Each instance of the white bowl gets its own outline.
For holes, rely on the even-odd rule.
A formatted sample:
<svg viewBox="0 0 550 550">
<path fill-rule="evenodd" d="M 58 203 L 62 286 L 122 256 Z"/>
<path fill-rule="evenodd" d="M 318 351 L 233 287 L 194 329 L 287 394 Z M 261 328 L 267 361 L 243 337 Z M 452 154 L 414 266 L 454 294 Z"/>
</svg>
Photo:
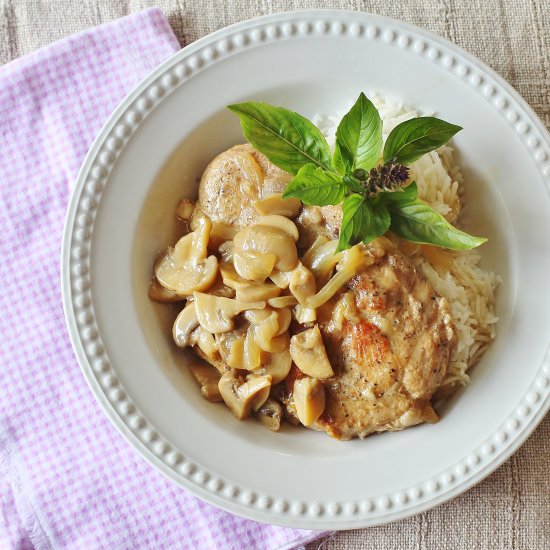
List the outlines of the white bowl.
<svg viewBox="0 0 550 550">
<path fill-rule="evenodd" d="M 114 112 L 93 145 L 81 169 L 67 217 L 62 254 L 63 297 L 69 331 L 82 371 L 109 418 L 141 455 L 178 484 L 219 507 L 256 520 L 304 528 L 337 529 L 368 526 L 399 519 L 434 506 L 466 490 L 494 470 L 526 439 L 547 411 L 550 401 L 550 360 L 547 353 L 550 330 L 550 239 L 550 137 L 541 122 L 516 92 L 490 69 L 447 41 L 409 25 L 372 15 L 337 11 L 310 11 L 269 16 L 223 29 L 183 49 L 147 77 Z M 474 371 L 471 384 L 450 402 L 440 423 L 371 437 L 364 441 L 339 442 L 319 433 L 289 427 L 275 435 L 252 421 L 239 422 L 222 406 L 204 402 L 186 367 L 189 357 L 175 348 L 169 333 L 174 313 L 146 298 L 154 257 L 171 239 L 174 207 L 181 197 L 196 195 L 197 180 L 208 161 L 228 146 L 243 141 L 237 119 L 223 108 L 228 104 L 253 98 L 283 105 L 310 116 L 317 112 L 333 113 L 345 107 L 361 92 L 373 90 L 465 127 L 455 140 L 466 177 L 468 230 L 490 237 L 483 250 L 485 265 L 503 275 L 497 302 L 499 321 L 497 339 Z"/>
</svg>

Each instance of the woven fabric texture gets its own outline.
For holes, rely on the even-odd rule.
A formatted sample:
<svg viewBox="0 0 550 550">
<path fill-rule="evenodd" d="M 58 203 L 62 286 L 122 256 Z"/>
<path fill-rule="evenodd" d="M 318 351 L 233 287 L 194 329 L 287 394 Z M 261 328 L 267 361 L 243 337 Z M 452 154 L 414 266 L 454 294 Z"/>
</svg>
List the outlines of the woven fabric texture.
<svg viewBox="0 0 550 550">
<path fill-rule="evenodd" d="M 0 63 L 4 63 L 70 34 L 152 6 L 160 7 L 181 44 L 185 45 L 217 29 L 244 19 L 281 11 L 310 8 L 335 8 L 370 12 L 397 18 L 420 26 L 447 38 L 474 54 L 508 80 L 532 106 L 550 129 L 550 0 L 331 0 L 229 0 L 222 2 L 215 0 L 83 0 L 77 3 L 72 0 L 0 0 Z M 547 417 L 519 451 L 491 476 L 470 491 L 448 503 L 415 517 L 382 527 L 339 533 L 322 544 L 323 550 L 387 549 L 412 550 L 430 549 L 455 550 L 488 549 L 503 550 L 546 550 L 550 546 L 550 419 Z M 10 495 L 0 487 L 0 504 L 3 510 L 10 510 Z M 12 536 L 16 539 L 21 534 L 14 525 Z M 9 524 L 10 516 L 4 516 L 0 521 Z M 315 550 L 319 543 L 312 543 L 307 550 Z"/>
</svg>

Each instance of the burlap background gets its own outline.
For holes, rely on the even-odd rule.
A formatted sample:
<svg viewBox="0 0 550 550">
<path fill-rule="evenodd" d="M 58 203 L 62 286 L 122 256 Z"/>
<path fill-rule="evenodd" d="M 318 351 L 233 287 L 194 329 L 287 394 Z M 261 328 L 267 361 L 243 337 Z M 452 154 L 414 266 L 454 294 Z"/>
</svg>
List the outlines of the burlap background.
<svg viewBox="0 0 550 550">
<path fill-rule="evenodd" d="M 217 29 L 244 19 L 275 12 L 317 7 L 366 11 L 401 19 L 446 37 L 464 48 L 492 67 L 512 84 L 532 106 L 546 125 L 550 128 L 550 0 L 403 0 L 399 2 L 388 0 L 336 0 L 332 1 L 264 0 L 155 0 L 0 0 L 0 63 L 5 63 L 60 38 L 91 26 L 155 5 L 163 10 L 183 46 Z M 510 460 L 486 480 L 465 494 L 442 506 L 412 518 L 383 527 L 339 533 L 322 545 L 324 550 L 364 549 L 381 550 L 438 549 L 451 550 L 498 549 L 547 550 L 550 545 L 550 419 L 548 416 L 535 433 Z"/>
</svg>

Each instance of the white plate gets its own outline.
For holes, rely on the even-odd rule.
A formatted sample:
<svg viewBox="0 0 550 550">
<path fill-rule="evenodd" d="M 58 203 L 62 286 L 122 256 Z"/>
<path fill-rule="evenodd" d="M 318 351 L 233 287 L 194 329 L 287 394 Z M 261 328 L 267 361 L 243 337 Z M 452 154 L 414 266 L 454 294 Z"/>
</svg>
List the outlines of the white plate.
<svg viewBox="0 0 550 550">
<path fill-rule="evenodd" d="M 524 101 L 494 72 L 452 44 L 415 27 L 373 15 L 335 11 L 310 11 L 276 15 L 245 22 L 212 34 L 177 53 L 142 82 L 114 112 L 93 145 L 83 165 L 68 212 L 62 252 L 62 285 L 67 322 L 74 347 L 85 377 L 109 418 L 141 455 L 177 483 L 215 505 L 255 520 L 306 528 L 340 529 L 380 524 L 423 511 L 464 491 L 494 470 L 517 449 L 544 416 L 550 401 L 550 359 L 547 353 L 550 330 L 550 238 L 550 135 Z M 499 336 L 473 374 L 472 383 L 451 402 L 439 423 L 372 437 L 364 441 L 339 442 L 317 432 L 289 428 L 275 435 L 255 423 L 236 421 L 224 407 L 204 402 L 185 367 L 186 358 L 172 346 L 166 309 L 150 302 L 146 294 L 154 255 L 166 244 L 177 199 L 196 193 L 196 179 L 212 156 L 242 139 L 237 118 L 223 109 L 228 104 L 253 98 L 283 105 L 310 116 L 317 112 L 332 113 L 346 106 L 361 91 L 378 91 L 465 127 L 455 140 L 467 180 L 469 229 L 491 239 L 483 249 L 486 266 L 499 271 L 504 281 L 498 292 Z"/>
</svg>

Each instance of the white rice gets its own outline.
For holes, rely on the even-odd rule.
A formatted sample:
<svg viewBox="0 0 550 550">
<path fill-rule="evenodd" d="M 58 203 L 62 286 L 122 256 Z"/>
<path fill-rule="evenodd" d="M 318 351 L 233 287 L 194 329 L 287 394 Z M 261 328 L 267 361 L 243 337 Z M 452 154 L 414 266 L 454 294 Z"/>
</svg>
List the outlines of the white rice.
<svg viewBox="0 0 550 550">
<path fill-rule="evenodd" d="M 495 337 L 498 318 L 495 314 L 495 290 L 500 280 L 499 276 L 480 267 L 480 253 L 476 250 L 456 252 L 438 248 L 434 258 L 429 261 L 421 247 L 416 245 L 405 245 L 403 251 L 414 265 L 423 273 L 439 295 L 446 298 L 450 302 L 458 337 L 457 345 L 452 356 L 445 384 L 469 383 L 468 370 L 476 364 Z M 459 166 L 455 164 L 453 149 L 447 145 L 436 151 L 425 155 L 410 166 L 412 178 L 417 182 L 419 197 L 427 202 L 452 223 L 460 227 L 460 214 L 463 179 Z M 419 116 L 417 111 L 407 108 L 401 103 L 391 102 L 375 95 L 370 98 L 378 109 L 383 122 L 383 133 L 384 141 L 392 129 L 401 122 Z M 334 146 L 336 127 L 347 110 L 330 116 L 316 115 L 312 120 L 324 133 L 330 146 Z"/>
</svg>

